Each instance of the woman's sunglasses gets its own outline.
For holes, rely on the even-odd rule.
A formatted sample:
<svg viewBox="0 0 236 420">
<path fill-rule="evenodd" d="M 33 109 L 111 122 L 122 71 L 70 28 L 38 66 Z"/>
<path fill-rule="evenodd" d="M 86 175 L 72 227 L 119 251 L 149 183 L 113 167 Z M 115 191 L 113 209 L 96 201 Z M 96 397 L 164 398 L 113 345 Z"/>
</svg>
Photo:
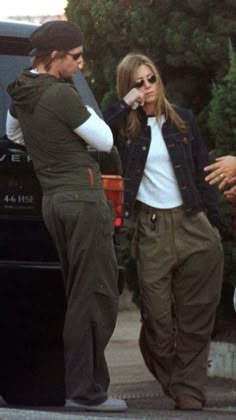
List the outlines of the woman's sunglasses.
<svg viewBox="0 0 236 420">
<path fill-rule="evenodd" d="M 83 52 L 76 53 L 74 54 L 67 52 L 66 54 L 71 56 L 73 59 L 74 60 L 76 61 L 77 60 L 83 55 Z"/>
<path fill-rule="evenodd" d="M 134 87 L 136 88 L 140 88 L 144 85 L 145 81 L 144 79 L 139 79 L 134 83 Z M 153 74 L 153 75 L 148 76 L 146 79 L 149 83 L 154 84 L 156 81 L 157 80 L 156 75 Z"/>
</svg>

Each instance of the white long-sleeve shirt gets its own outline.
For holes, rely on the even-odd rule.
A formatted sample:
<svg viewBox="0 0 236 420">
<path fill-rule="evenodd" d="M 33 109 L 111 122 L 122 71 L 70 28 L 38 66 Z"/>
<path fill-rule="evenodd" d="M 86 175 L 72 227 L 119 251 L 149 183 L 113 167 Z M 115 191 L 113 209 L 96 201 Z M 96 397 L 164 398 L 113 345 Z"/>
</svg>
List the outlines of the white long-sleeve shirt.
<svg viewBox="0 0 236 420">
<path fill-rule="evenodd" d="M 91 114 L 89 118 L 81 125 L 73 130 L 76 134 L 84 140 L 90 147 L 94 148 L 99 151 L 109 152 L 113 145 L 113 136 L 110 127 L 106 124 L 104 120 L 98 116 L 96 112 L 88 105 L 86 107 Z M 24 139 L 22 131 L 18 120 L 11 115 L 8 109 L 6 124 L 6 133 L 9 139 L 16 143 L 24 145 Z"/>
</svg>

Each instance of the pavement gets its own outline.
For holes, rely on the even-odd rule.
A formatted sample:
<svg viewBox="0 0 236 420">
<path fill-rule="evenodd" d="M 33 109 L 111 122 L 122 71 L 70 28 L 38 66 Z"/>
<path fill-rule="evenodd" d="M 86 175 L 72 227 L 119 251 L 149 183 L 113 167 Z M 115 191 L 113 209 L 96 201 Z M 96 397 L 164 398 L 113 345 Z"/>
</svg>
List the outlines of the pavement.
<svg viewBox="0 0 236 420">
<path fill-rule="evenodd" d="M 236 381 L 229 378 L 210 377 L 208 382 L 207 389 L 208 402 L 204 410 L 200 412 L 187 412 L 175 410 L 173 401 L 163 395 L 160 385 L 155 381 L 145 366 L 138 345 L 138 340 L 140 324 L 140 316 L 138 311 L 135 306 L 131 307 L 127 310 L 120 310 L 118 316 L 118 321 L 113 335 L 107 348 L 106 355 L 109 367 L 111 378 L 111 384 L 109 390 L 110 395 L 116 397 L 125 399 L 129 408 L 127 412 L 123 413 L 93 413 L 79 412 L 73 409 L 66 409 L 63 407 L 10 407 L 0 408 L 0 420 L 72 420 L 95 419 L 146 419 L 165 420 L 172 419 L 177 420 L 184 419 L 193 420 L 197 419 L 206 420 L 211 420 L 236 419 Z"/>
</svg>

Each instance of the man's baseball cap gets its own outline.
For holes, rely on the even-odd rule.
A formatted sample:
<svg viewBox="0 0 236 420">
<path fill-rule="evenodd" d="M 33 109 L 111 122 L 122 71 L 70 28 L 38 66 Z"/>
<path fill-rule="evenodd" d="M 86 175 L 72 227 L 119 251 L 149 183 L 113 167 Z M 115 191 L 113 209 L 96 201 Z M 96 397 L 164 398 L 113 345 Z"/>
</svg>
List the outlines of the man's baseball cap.
<svg viewBox="0 0 236 420">
<path fill-rule="evenodd" d="M 57 20 L 59 21 L 50 21 L 43 24 L 32 33 L 29 38 L 31 45 L 32 49 L 29 53 L 30 56 L 41 56 L 49 54 L 53 51 L 67 51 L 82 45 L 83 43 L 83 37 L 80 28 L 72 22 Z"/>
</svg>

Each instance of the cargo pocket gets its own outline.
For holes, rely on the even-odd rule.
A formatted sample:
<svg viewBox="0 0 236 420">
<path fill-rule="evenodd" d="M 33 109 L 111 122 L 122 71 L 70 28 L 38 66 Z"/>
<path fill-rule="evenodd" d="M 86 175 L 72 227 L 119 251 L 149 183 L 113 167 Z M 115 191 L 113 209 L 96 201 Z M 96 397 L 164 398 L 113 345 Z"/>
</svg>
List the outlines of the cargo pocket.
<svg viewBox="0 0 236 420">
<path fill-rule="evenodd" d="M 113 203 L 111 202 L 113 201 L 107 200 L 107 204 L 109 209 L 110 216 L 110 220 L 111 226 L 110 225 L 112 236 L 114 233 L 114 229 L 116 217 L 116 215 Z"/>
<path fill-rule="evenodd" d="M 98 237 L 96 238 L 97 242 L 100 236 L 100 243 L 102 247 L 106 244 L 107 240 L 109 243 L 109 236 L 113 242 L 114 226 L 114 211 L 112 203 L 105 199 L 103 200 L 102 200 L 97 203 L 98 219 L 98 227 L 97 231 Z"/>
<path fill-rule="evenodd" d="M 137 225 L 133 232 L 131 240 L 130 249 L 130 254 L 131 258 L 136 259 L 137 257 L 137 248 L 138 236 L 138 232 Z"/>
<path fill-rule="evenodd" d="M 97 205 L 97 215 L 98 219 L 97 222 L 96 247 L 96 271 L 97 283 L 96 292 L 100 294 L 106 295 L 111 297 L 114 299 L 118 299 L 119 294 L 118 291 L 118 269 L 117 258 L 115 253 L 115 249 L 113 240 L 114 226 L 114 214 L 111 205 L 113 203 L 108 203 L 106 199 L 98 201 Z"/>
</svg>

